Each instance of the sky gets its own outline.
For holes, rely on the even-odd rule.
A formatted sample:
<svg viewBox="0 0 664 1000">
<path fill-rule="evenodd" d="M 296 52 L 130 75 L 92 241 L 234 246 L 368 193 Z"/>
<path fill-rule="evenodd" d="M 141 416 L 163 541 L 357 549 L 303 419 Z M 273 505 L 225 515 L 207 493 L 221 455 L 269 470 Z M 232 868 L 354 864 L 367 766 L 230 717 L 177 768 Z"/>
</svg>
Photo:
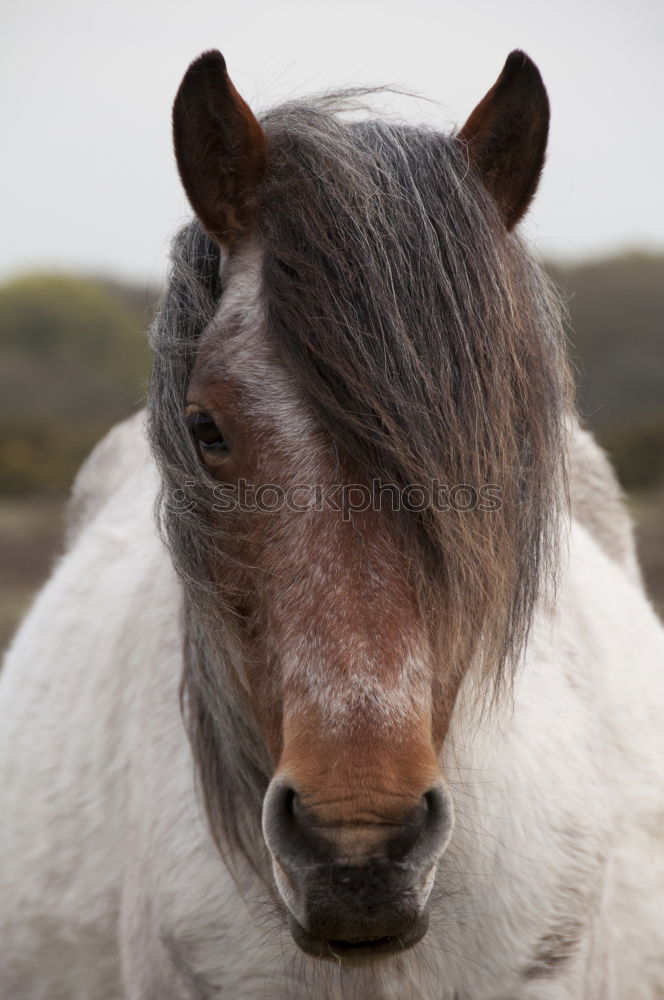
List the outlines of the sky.
<svg viewBox="0 0 664 1000">
<path fill-rule="evenodd" d="M 0 19 L 0 121 L 2 140 L 0 199 L 0 281 L 34 269 L 104 274 L 148 284 L 164 280 L 170 237 L 190 212 L 179 183 L 171 147 L 170 114 L 173 97 L 189 63 L 204 49 L 220 48 L 234 83 L 255 111 L 287 98 L 345 85 L 397 84 L 430 100 L 420 101 L 391 96 L 385 110 L 411 121 L 426 121 L 443 129 L 462 123 L 495 80 L 510 50 L 522 47 L 539 66 L 551 100 L 552 118 L 548 158 L 539 193 L 521 229 L 537 250 L 550 257 L 572 261 L 632 248 L 664 250 L 664 3 L 660 0 L 367 0 L 177 0 L 2 0 Z"/>
</svg>

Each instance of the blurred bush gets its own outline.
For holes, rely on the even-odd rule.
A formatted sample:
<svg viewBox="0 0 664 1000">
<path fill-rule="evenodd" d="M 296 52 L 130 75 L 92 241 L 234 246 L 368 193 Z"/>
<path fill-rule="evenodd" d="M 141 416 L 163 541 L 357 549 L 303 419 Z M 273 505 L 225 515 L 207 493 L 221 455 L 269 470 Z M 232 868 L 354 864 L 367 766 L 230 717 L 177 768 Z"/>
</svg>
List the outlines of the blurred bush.
<svg viewBox="0 0 664 1000">
<path fill-rule="evenodd" d="M 652 487 L 664 480 L 664 255 L 633 253 L 572 267 L 550 266 L 550 271 L 568 303 L 570 319 L 572 356 L 576 364 L 580 411 L 586 422 L 610 454 L 625 488 L 634 489 Z"/>
<path fill-rule="evenodd" d="M 606 430 L 601 430 L 598 434 L 600 441 L 611 457 L 623 485 L 628 490 L 640 490 L 654 487 L 664 482 L 664 413 L 658 417 L 654 416 L 646 421 Z"/>
<path fill-rule="evenodd" d="M 57 493 L 67 490 L 78 466 L 97 440 L 114 423 L 142 404 L 151 359 L 144 333 L 151 316 L 150 304 L 157 297 L 154 290 L 141 291 L 110 282 L 57 275 L 35 275 L 18 279 L 0 287 L 0 494 Z"/>
</svg>

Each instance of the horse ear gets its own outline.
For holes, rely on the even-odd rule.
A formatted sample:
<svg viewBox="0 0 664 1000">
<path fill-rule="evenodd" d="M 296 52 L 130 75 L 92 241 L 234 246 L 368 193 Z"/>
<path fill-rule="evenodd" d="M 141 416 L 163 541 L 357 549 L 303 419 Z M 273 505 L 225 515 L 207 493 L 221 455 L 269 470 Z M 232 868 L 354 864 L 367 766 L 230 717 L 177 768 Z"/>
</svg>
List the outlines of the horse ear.
<svg viewBox="0 0 664 1000">
<path fill-rule="evenodd" d="M 227 249 L 238 239 L 250 231 L 253 223 L 266 161 L 266 140 L 262 128 L 229 79 L 224 58 L 219 51 L 213 50 L 203 54 L 190 65 L 177 92 L 173 108 L 173 136 L 176 160 L 181 180 L 191 205 L 203 226 L 212 238 Z"/>
<path fill-rule="evenodd" d="M 537 67 L 523 51 L 515 50 L 508 57 L 499 78 L 470 116 L 458 137 L 466 145 L 470 162 L 480 174 L 485 186 L 497 204 L 507 229 L 511 230 L 526 211 L 535 193 L 545 158 L 549 123 L 549 103 L 547 93 Z"/>
</svg>

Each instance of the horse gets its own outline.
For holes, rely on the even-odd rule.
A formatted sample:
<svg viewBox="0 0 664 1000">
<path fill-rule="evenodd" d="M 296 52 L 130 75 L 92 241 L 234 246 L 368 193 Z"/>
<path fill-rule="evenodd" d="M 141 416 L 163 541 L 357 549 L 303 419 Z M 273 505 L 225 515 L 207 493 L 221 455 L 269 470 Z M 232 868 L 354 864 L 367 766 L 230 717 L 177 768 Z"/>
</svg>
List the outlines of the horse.
<svg viewBox="0 0 664 1000">
<path fill-rule="evenodd" d="M 368 94 L 352 90 L 282 105 L 257 118 L 231 83 L 222 54 L 210 50 L 190 65 L 174 101 L 173 130 L 177 168 L 196 217 L 174 238 L 169 283 L 150 334 L 155 356 L 146 411 L 113 429 L 82 466 L 70 500 L 66 549 L 7 652 L 0 688 L 2 768 L 0 994 L 7 1000 L 287 1000 L 620 1000 L 664 997 L 663 865 L 664 631 L 643 590 L 628 513 L 610 463 L 576 416 L 560 298 L 516 231 L 537 187 L 547 145 L 550 106 L 538 69 L 518 50 L 462 128 L 451 133 L 357 113 Z"/>
</svg>

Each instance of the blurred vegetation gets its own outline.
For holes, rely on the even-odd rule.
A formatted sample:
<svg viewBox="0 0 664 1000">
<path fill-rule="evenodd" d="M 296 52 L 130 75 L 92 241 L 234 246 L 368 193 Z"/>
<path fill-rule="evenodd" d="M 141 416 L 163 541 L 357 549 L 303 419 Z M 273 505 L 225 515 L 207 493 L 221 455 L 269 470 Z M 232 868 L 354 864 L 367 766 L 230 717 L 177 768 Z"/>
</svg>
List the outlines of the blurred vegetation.
<svg viewBox="0 0 664 1000">
<path fill-rule="evenodd" d="M 623 484 L 629 490 L 648 488 L 664 481 L 664 255 L 633 253 L 576 266 L 548 268 L 569 304 L 572 355 L 576 365 L 580 410 L 587 423 L 610 454 Z"/>
<path fill-rule="evenodd" d="M 58 494 L 67 490 L 81 461 L 106 429 L 142 404 L 151 360 L 144 332 L 150 320 L 150 304 L 158 297 L 155 289 L 142 291 L 111 282 L 57 275 L 36 275 L 20 278 L 0 287 L 0 494 Z"/>
</svg>

